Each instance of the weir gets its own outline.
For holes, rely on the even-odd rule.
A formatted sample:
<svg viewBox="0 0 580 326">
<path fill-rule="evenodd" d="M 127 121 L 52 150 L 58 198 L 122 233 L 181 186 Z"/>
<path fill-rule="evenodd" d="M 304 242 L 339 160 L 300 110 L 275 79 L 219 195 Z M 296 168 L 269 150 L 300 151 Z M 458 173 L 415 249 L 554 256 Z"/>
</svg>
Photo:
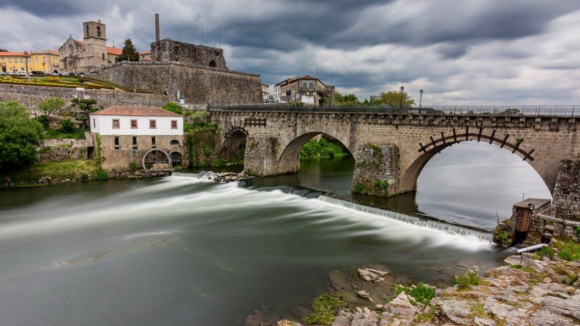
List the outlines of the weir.
<svg viewBox="0 0 580 326">
<path fill-rule="evenodd" d="M 482 241 L 491 242 L 493 236 L 491 233 L 479 231 L 463 227 L 453 225 L 439 221 L 429 220 L 381 209 L 370 207 L 339 199 L 323 196 L 321 196 L 317 199 L 323 202 L 351 209 L 400 221 L 418 226 L 442 231 L 463 236 L 472 236 L 476 237 Z"/>
</svg>

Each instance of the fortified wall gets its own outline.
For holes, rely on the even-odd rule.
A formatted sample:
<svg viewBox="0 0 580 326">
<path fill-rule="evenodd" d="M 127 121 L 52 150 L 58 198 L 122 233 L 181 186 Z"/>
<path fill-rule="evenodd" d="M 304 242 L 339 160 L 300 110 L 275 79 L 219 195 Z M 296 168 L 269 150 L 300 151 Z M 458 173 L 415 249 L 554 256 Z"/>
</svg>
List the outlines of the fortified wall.
<svg viewBox="0 0 580 326">
<path fill-rule="evenodd" d="M 19 85 L 14 85 L 0 84 L 0 101 L 16 101 L 30 108 L 42 101 L 52 97 L 59 97 L 69 102 L 74 98 L 82 95 L 73 88 L 54 87 Z M 108 107 L 116 105 L 125 106 L 163 106 L 168 101 L 168 97 L 162 94 L 144 93 L 136 93 L 108 90 L 85 89 L 83 95 L 96 100 L 98 106 Z"/>
<path fill-rule="evenodd" d="M 179 90 L 186 103 L 238 104 L 254 104 L 262 102 L 261 82 L 260 75 L 204 66 L 187 64 L 179 62 L 130 62 L 124 61 L 105 68 L 99 73 L 98 78 L 118 84 L 128 88 L 142 89 L 162 94 L 167 93 L 171 95 L 172 100 Z"/>
</svg>

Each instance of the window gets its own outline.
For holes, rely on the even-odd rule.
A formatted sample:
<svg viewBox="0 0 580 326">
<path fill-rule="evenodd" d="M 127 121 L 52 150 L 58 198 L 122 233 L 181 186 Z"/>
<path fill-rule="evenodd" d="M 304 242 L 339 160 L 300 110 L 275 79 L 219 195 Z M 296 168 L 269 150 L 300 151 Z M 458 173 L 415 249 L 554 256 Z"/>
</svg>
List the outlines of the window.
<svg viewBox="0 0 580 326">
<path fill-rule="evenodd" d="M 131 122 L 131 129 L 137 129 L 138 127 L 137 120 L 130 120 Z"/>
<path fill-rule="evenodd" d="M 149 121 L 150 129 L 156 129 L 156 120 L 152 119 L 150 120 Z"/>
<path fill-rule="evenodd" d="M 171 129 L 178 129 L 177 120 L 171 120 Z"/>
<path fill-rule="evenodd" d="M 156 137 L 152 137 L 151 140 L 152 144 L 152 148 L 156 148 Z"/>
<path fill-rule="evenodd" d="M 132 139 L 132 154 L 134 155 L 138 155 L 138 154 L 137 137 L 133 136 Z"/>
<path fill-rule="evenodd" d="M 12 63 L 12 58 L 8 58 L 8 62 L 11 63 Z"/>
<path fill-rule="evenodd" d="M 24 59 L 22 57 L 20 60 L 20 63 L 24 63 Z"/>
<path fill-rule="evenodd" d="M 38 64 L 39 62 L 38 57 L 35 58 L 35 63 Z"/>
<path fill-rule="evenodd" d="M 97 26 L 97 36 L 101 36 L 101 30 L 99 26 Z"/>
<path fill-rule="evenodd" d="M 86 34 L 88 37 L 89 33 L 89 26 L 86 26 Z"/>
<path fill-rule="evenodd" d="M 170 145 L 179 145 L 179 141 L 177 140 L 171 140 L 170 143 Z"/>
<path fill-rule="evenodd" d="M 114 147 L 115 149 L 119 149 L 120 148 L 119 137 L 114 137 Z"/>
<path fill-rule="evenodd" d="M 105 53 L 102 53 L 102 59 L 104 62 L 105 58 Z"/>
<path fill-rule="evenodd" d="M 115 129 L 119 129 L 120 127 L 120 123 L 119 119 L 113 119 L 112 122 L 112 128 Z"/>
<path fill-rule="evenodd" d="M 132 137 L 132 142 L 133 146 L 137 146 L 137 137 Z"/>
<path fill-rule="evenodd" d="M 309 89 L 312 90 L 314 89 L 314 84 L 312 83 L 309 84 Z"/>
<path fill-rule="evenodd" d="M 93 118 L 93 128 L 96 128 L 96 119 Z"/>
</svg>

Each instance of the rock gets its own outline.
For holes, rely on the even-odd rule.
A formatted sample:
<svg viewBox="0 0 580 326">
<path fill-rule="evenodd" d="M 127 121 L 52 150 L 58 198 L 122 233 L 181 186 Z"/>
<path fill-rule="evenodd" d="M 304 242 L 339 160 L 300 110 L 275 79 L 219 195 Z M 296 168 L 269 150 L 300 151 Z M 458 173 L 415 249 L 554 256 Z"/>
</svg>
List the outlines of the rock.
<svg viewBox="0 0 580 326">
<path fill-rule="evenodd" d="M 377 283 L 382 281 L 385 279 L 381 277 L 384 276 L 388 274 L 388 271 L 382 271 L 374 269 L 368 268 L 364 269 L 359 269 L 357 270 L 359 274 L 365 281 L 369 282 L 373 282 Z"/>
<path fill-rule="evenodd" d="M 495 326 L 496 324 L 496 322 L 494 320 L 482 318 L 480 317 L 475 317 L 474 319 L 474 323 L 479 326 Z"/>
<path fill-rule="evenodd" d="M 403 291 L 384 307 L 385 312 L 389 313 L 394 317 L 399 316 L 403 316 L 407 319 L 411 319 L 421 311 L 415 306 L 410 303 L 409 296 Z"/>
<path fill-rule="evenodd" d="M 367 308 L 366 307 L 361 310 L 361 309 L 357 307 L 357 312 L 352 316 L 352 320 L 350 326 L 378 326 L 378 324 L 380 316 L 376 313 L 371 311 Z"/>
<path fill-rule="evenodd" d="M 448 300 L 443 300 L 439 302 L 436 308 L 438 309 L 440 315 L 453 322 L 460 325 L 466 325 L 470 323 L 471 319 L 471 310 L 470 303 L 466 301 L 454 299 Z"/>
<path fill-rule="evenodd" d="M 357 292 L 357 295 L 362 298 L 365 299 L 367 299 L 373 301 L 370 297 L 370 294 L 365 290 L 361 290 Z"/>
<path fill-rule="evenodd" d="M 353 317 L 353 314 L 349 312 L 344 310 L 340 310 L 334 321 L 331 325 L 332 326 L 349 326 L 351 321 Z"/>
<path fill-rule="evenodd" d="M 376 308 L 380 310 L 381 309 L 385 306 L 381 304 L 376 304 L 378 305 L 375 305 Z"/>
</svg>

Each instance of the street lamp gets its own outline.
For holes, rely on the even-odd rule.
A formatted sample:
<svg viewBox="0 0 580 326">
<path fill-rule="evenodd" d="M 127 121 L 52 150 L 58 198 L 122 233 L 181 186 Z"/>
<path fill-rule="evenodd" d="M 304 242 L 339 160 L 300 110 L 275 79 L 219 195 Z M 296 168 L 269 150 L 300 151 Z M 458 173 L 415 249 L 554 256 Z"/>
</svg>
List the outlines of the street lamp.
<svg viewBox="0 0 580 326">
<path fill-rule="evenodd" d="M 28 72 L 28 53 L 27 51 L 23 51 L 25 52 L 23 53 L 25 57 L 26 71 L 27 76 L 29 75 Z"/>
<path fill-rule="evenodd" d="M 423 89 L 421 89 L 420 92 L 420 109 L 422 106 L 422 99 Z"/>
<path fill-rule="evenodd" d="M 401 89 L 401 98 L 400 105 L 400 109 L 402 112 L 403 104 L 403 96 L 404 86 L 401 86 L 400 91 Z"/>
</svg>

